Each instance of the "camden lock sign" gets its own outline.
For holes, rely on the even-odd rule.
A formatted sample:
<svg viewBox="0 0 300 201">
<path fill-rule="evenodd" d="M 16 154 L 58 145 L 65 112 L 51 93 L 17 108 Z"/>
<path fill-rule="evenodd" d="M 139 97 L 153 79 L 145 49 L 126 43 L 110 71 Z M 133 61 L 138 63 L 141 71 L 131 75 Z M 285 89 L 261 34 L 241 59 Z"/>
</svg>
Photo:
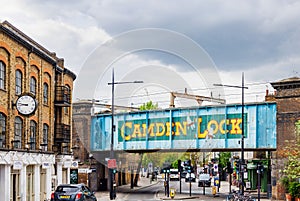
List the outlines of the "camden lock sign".
<svg viewBox="0 0 300 201">
<path fill-rule="evenodd" d="M 244 121 L 242 121 L 242 105 L 211 106 L 175 109 L 170 109 L 124 113 L 119 113 L 114 115 L 114 150 L 146 151 L 157 150 L 174 150 L 197 149 L 224 149 L 239 150 L 242 131 L 242 122 L 244 123 L 245 149 L 276 149 L 276 103 L 256 103 L 252 104 L 246 104 L 244 108 Z M 99 114 L 92 117 L 91 128 L 91 134 L 90 138 L 92 151 L 109 151 L 111 148 L 111 115 L 107 114 Z"/>
<path fill-rule="evenodd" d="M 228 114 L 225 119 L 225 115 L 205 115 L 197 117 L 198 116 L 176 117 L 172 118 L 172 123 L 169 118 L 161 118 L 149 119 L 147 125 L 146 119 L 127 121 L 118 121 L 118 142 L 127 141 L 142 141 L 147 139 L 150 140 L 168 140 L 172 134 L 173 140 L 188 140 L 197 138 L 202 139 L 213 138 L 220 139 L 224 139 L 226 138 L 231 139 L 236 138 L 240 138 L 242 133 L 242 118 L 241 114 Z M 244 126 L 245 138 L 247 134 L 247 114 L 244 114 Z"/>
</svg>

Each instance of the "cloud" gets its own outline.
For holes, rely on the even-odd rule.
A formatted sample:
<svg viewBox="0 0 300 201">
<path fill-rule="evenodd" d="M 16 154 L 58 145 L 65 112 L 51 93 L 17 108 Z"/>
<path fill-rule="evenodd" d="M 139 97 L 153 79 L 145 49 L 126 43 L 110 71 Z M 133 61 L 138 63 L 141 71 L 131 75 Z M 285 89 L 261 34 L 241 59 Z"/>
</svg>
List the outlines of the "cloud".
<svg viewBox="0 0 300 201">
<path fill-rule="evenodd" d="M 216 0 L 206 1 L 191 0 L 187 1 L 181 0 L 175 1 L 171 0 L 161 1 L 155 0 L 143 1 L 135 0 L 123 1 L 119 0 L 63 1 L 54 0 L 50 1 L 26 0 L 22 1 L 12 0 L 2 0 L 1 20 L 7 20 L 35 40 L 51 51 L 55 51 L 59 57 L 63 57 L 68 68 L 78 73 L 88 57 L 94 50 L 106 41 L 122 33 L 133 29 L 148 28 L 163 28 L 183 34 L 195 41 L 206 51 L 216 65 L 223 80 L 239 83 L 241 72 L 244 71 L 248 81 L 271 81 L 292 76 L 299 75 L 300 57 L 300 2 L 296 0 L 280 1 L 266 0 L 240 1 L 239 0 L 227 1 Z M 146 67 L 155 61 L 162 66 L 170 66 L 180 72 L 191 72 L 185 62 L 173 55 L 160 52 L 145 51 L 132 56 L 128 63 L 143 63 Z M 150 36 L 144 40 L 152 40 L 158 36 Z"/>
</svg>

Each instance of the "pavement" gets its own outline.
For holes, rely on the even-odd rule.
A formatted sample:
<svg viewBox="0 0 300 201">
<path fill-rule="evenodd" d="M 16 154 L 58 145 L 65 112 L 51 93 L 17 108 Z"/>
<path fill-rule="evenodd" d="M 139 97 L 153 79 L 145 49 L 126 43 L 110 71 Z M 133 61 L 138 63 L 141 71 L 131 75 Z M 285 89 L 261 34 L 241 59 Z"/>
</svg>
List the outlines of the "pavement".
<svg viewBox="0 0 300 201">
<path fill-rule="evenodd" d="M 172 199 L 168 197 L 161 193 L 158 195 L 158 199 L 163 200 L 186 200 L 190 199 L 209 200 L 219 200 L 221 201 L 226 200 L 227 194 L 228 196 L 229 186 L 228 182 L 222 181 L 219 190 L 216 194 L 217 195 L 212 195 L 211 187 L 206 187 L 206 195 L 202 195 L 202 187 L 199 187 L 201 194 L 199 192 L 196 194 L 192 194 L 192 196 L 188 196 L 190 195 L 185 193 L 179 194 L 177 191 L 175 197 Z M 118 190 L 125 191 L 130 193 L 143 188 L 153 185 L 157 184 L 159 181 L 154 181 L 151 183 L 149 182 L 149 178 L 141 177 L 138 183 L 138 186 L 133 188 L 133 189 L 130 188 L 130 184 L 119 186 L 117 188 Z M 109 191 L 100 191 L 95 193 L 96 196 L 98 201 L 110 200 L 109 197 Z M 269 200 L 276 201 L 272 199 L 267 199 L 266 193 L 261 193 L 260 197 L 260 201 L 271 201 Z M 252 191 L 251 194 L 257 201 L 257 191 Z M 118 196 L 118 192 L 116 200 L 123 200 L 122 197 Z M 232 190 L 233 189 L 237 188 L 232 186 Z"/>
</svg>

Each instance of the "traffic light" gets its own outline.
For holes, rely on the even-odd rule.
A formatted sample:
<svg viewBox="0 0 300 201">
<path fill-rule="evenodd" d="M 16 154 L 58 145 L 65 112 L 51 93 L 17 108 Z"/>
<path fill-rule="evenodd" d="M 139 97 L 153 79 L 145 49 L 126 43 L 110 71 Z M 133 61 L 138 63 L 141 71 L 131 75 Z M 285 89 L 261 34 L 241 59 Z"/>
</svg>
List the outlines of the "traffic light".
<svg viewBox="0 0 300 201">
<path fill-rule="evenodd" d="M 190 164 L 189 166 L 186 166 L 186 169 L 188 173 L 189 173 L 193 172 L 193 168 Z"/>
<path fill-rule="evenodd" d="M 257 166 L 257 173 L 259 174 L 263 174 L 264 168 L 264 166 L 262 164 L 258 163 Z"/>
<path fill-rule="evenodd" d="M 113 174 L 116 174 L 117 173 L 117 169 L 113 169 Z"/>
<path fill-rule="evenodd" d="M 167 167 L 163 168 L 163 173 L 169 173 L 170 171 L 170 167 Z"/>
</svg>

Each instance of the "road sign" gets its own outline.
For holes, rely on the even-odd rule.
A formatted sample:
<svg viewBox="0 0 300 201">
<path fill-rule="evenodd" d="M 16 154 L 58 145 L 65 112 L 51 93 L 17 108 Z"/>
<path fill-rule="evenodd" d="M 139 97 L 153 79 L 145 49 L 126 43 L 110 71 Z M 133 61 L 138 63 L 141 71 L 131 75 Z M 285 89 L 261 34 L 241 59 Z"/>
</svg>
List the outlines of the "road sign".
<svg viewBox="0 0 300 201">
<path fill-rule="evenodd" d="M 108 168 L 111 169 L 117 168 L 116 161 L 116 159 L 109 159 L 108 162 Z"/>
</svg>

